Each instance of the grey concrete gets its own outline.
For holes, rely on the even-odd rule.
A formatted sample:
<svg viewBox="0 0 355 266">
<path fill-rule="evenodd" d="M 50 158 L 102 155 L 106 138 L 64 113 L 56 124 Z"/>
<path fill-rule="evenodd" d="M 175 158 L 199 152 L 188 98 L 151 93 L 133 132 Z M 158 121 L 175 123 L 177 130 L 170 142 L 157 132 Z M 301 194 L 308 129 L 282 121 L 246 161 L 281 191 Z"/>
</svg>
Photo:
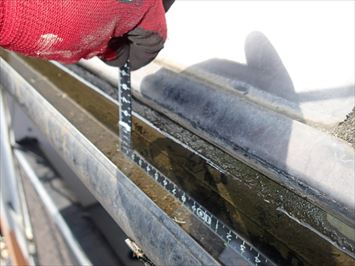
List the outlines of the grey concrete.
<svg viewBox="0 0 355 266">
<path fill-rule="evenodd" d="M 353 146 L 354 149 L 355 147 L 355 106 L 353 110 L 349 115 L 348 115 L 346 119 L 331 131 L 333 135 L 346 141 Z"/>
</svg>

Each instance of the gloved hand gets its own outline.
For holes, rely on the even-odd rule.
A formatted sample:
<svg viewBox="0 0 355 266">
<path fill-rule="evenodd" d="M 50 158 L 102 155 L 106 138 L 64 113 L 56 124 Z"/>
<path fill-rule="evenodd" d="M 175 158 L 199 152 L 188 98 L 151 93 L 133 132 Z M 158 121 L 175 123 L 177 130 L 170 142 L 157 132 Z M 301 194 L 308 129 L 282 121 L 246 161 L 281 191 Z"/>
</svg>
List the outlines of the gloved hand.
<svg viewBox="0 0 355 266">
<path fill-rule="evenodd" d="M 165 14 L 163 0 L 57 0 L 0 0 L 0 46 L 27 55 L 68 63 L 73 63 L 82 58 L 90 58 L 97 55 L 106 61 L 119 66 L 125 62 L 129 55 L 132 68 L 136 69 L 152 61 L 162 48 L 167 34 L 166 29 Z"/>
</svg>

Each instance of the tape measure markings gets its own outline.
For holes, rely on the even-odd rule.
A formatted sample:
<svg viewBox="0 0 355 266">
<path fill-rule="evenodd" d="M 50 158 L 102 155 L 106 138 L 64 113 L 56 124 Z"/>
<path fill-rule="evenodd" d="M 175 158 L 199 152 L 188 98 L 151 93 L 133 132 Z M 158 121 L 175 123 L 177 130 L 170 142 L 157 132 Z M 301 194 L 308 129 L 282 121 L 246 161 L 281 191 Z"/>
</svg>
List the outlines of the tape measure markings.
<svg viewBox="0 0 355 266">
<path fill-rule="evenodd" d="M 141 168 L 158 183 L 177 199 L 197 217 L 228 246 L 231 248 L 253 265 L 276 265 L 250 244 L 239 236 L 231 229 L 218 219 L 195 200 L 187 194 L 158 170 L 150 164 L 137 152 L 132 150 L 131 136 L 132 122 L 132 100 L 131 91 L 130 68 L 129 62 L 128 62 L 119 70 L 119 90 L 118 94 L 120 106 L 119 132 L 120 140 L 120 150 L 129 157 Z"/>
</svg>

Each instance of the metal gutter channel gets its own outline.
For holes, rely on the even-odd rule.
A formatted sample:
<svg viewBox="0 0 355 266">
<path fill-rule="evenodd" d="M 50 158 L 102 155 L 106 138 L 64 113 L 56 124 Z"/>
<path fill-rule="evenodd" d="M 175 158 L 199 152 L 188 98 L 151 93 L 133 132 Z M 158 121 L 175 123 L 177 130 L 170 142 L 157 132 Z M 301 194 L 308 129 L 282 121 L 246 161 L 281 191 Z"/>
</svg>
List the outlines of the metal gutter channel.
<svg viewBox="0 0 355 266">
<path fill-rule="evenodd" d="M 354 261 L 354 237 L 350 227 L 319 208 L 227 154 L 153 110 L 147 105 L 134 100 L 134 119 L 133 142 L 135 149 L 181 188 L 234 230 L 279 265 L 293 264 L 304 265 L 352 265 Z M 98 92 L 103 91 L 112 97 L 117 97 L 116 93 L 117 89 L 100 80 L 94 75 L 73 67 L 74 71 L 97 87 L 84 85 L 73 77 L 47 62 L 4 53 L 2 57 L 48 101 L 109 159 L 160 208 L 173 220 L 187 222 L 179 226 L 194 239 L 212 256 L 227 265 L 242 265 L 226 248 L 230 246 L 225 244 L 219 238 L 213 237 L 213 231 L 202 225 L 200 219 L 179 205 L 174 203 L 165 190 L 156 190 L 143 172 L 135 171 L 134 166 L 117 150 L 118 138 L 117 122 L 118 118 L 117 102 Z M 160 188 L 165 187 L 162 183 Z"/>
<path fill-rule="evenodd" d="M 137 118 L 147 124 L 147 128 L 140 133 L 141 123 L 136 124 L 133 133 L 154 142 L 147 129 L 152 128 L 171 140 L 169 144 L 156 146 L 148 152 L 144 142 L 135 139 L 135 148 L 142 152 L 149 159 L 171 178 L 177 175 L 176 180 L 183 189 L 195 196 L 204 195 L 210 199 L 200 201 L 216 213 L 227 214 L 234 221 L 233 214 L 238 208 L 243 218 L 239 220 L 237 228 L 244 225 L 240 221 L 252 220 L 257 223 L 260 228 L 264 228 L 275 236 L 289 247 L 293 246 L 293 252 L 300 252 L 304 258 L 309 258 L 308 263 L 323 264 L 336 264 L 332 261 L 336 257 L 339 264 L 350 264 L 340 258 L 346 250 L 351 251 L 349 255 L 353 257 L 353 245 L 343 238 L 344 234 L 352 240 L 351 231 L 346 232 L 341 227 L 341 222 L 322 210 L 272 181 L 255 170 L 248 169 L 235 159 L 207 143 L 197 136 L 183 129 L 170 120 L 155 112 L 147 105 L 134 101 L 134 113 Z M 70 71 L 64 65 L 61 69 L 73 76 L 73 71 L 98 87 L 89 86 L 96 91 L 103 91 L 113 96 L 116 89 L 96 79 L 88 73 L 82 72 L 73 65 Z M 207 171 L 203 176 L 196 172 L 196 165 L 191 157 L 191 153 L 204 160 L 206 164 L 212 166 L 219 173 Z M 157 149 L 166 152 L 175 163 L 162 164 L 153 158 Z M 257 243 L 258 247 L 263 251 L 262 242 L 270 248 L 266 249 L 269 255 L 272 249 L 273 241 L 265 234 L 265 239 Z M 224 173 L 225 186 L 219 183 L 218 179 L 208 182 L 205 178 L 212 174 L 212 176 L 219 176 Z M 200 183 L 188 184 L 179 182 L 179 175 L 182 181 L 187 178 L 191 181 L 197 179 Z M 215 197 L 214 192 L 223 198 L 225 206 L 217 205 L 220 200 Z M 48 74 L 53 72 L 43 68 L 37 66 L 38 71 Z M 331 246 L 324 246 L 324 241 L 339 248 L 330 252 Z M 243 209 L 240 200 L 250 199 Z M 177 166 L 181 166 L 185 169 L 183 174 L 178 170 Z M 296 235 L 302 235 L 303 241 L 297 241 Z M 228 209 L 228 203 L 232 204 L 235 208 Z M 174 167 L 173 173 L 168 169 L 170 165 Z M 256 237 L 260 234 L 254 231 L 252 236 Z M 287 263 L 281 260 L 277 262 L 282 265 Z M 186 152 L 178 152 L 183 146 Z M 249 230 L 246 235 L 253 239 Z M 107 108 L 112 108 L 111 103 L 107 103 Z M 264 216 L 262 209 L 266 212 L 268 216 Z M 270 257 L 277 260 L 273 253 Z M 353 230 L 345 225 L 346 230 Z M 280 245 L 276 250 L 283 250 Z M 282 252 L 284 258 L 289 256 Z M 57 85 L 61 82 L 54 79 Z M 111 97 L 111 102 L 117 103 Z M 196 173 L 193 177 L 189 173 Z M 237 182 L 241 178 L 245 181 Z M 67 90 L 68 95 L 73 93 Z M 209 206 L 212 201 L 214 206 Z M 254 183 L 250 188 L 250 182 Z M 207 189 L 202 188 L 205 184 Z M 248 225 L 246 230 L 251 229 Z"/>
<path fill-rule="evenodd" d="M 355 205 L 354 182 L 354 151 L 348 144 L 314 128 L 289 118 L 281 113 L 273 112 L 249 100 L 251 85 L 235 83 L 232 87 L 224 87 L 222 76 L 198 76 L 189 68 L 183 71 L 167 65 L 154 62 L 146 67 L 134 72 L 132 76 L 133 95 L 145 104 L 168 117 L 173 121 L 226 152 L 232 156 L 266 175 L 271 179 L 310 201 L 343 220 L 350 225 L 354 226 L 354 211 Z M 101 78 L 113 84 L 117 83 L 117 76 L 113 75 L 117 70 L 95 58 L 87 61 L 83 60 L 78 63 Z"/>
<path fill-rule="evenodd" d="M 351 225 L 354 225 L 355 214 L 355 182 L 354 168 L 355 156 L 353 148 L 339 140 L 320 131 L 276 113 L 250 103 L 241 97 L 237 97 L 235 92 L 231 90 L 222 90 L 206 84 L 202 81 L 187 77 L 186 73 L 178 74 L 163 68 L 154 74 L 145 76 L 134 95 L 147 105 L 160 112 L 197 135 L 209 141 L 226 152 L 303 197 L 341 218 Z"/>
<path fill-rule="evenodd" d="M 1 84 L 23 107 L 31 118 L 48 138 L 51 143 L 94 195 L 126 233 L 140 245 L 148 256 L 158 265 L 218 265 L 219 263 L 175 223 L 146 195 L 77 129 L 6 62 L 0 58 L 1 71 L 0 76 Z"/>
</svg>

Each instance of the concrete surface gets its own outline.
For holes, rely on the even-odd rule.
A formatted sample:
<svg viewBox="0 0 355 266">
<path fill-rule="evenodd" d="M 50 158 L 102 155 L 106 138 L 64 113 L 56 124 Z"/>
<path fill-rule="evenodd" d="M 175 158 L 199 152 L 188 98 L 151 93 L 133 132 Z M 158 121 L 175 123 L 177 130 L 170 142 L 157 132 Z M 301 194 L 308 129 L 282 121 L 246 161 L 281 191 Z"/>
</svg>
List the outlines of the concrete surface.
<svg viewBox="0 0 355 266">
<path fill-rule="evenodd" d="M 342 122 L 335 128 L 334 128 L 332 132 L 335 136 L 344 140 L 349 143 L 355 148 L 355 107 L 352 112 L 348 115 L 346 119 Z"/>
</svg>

